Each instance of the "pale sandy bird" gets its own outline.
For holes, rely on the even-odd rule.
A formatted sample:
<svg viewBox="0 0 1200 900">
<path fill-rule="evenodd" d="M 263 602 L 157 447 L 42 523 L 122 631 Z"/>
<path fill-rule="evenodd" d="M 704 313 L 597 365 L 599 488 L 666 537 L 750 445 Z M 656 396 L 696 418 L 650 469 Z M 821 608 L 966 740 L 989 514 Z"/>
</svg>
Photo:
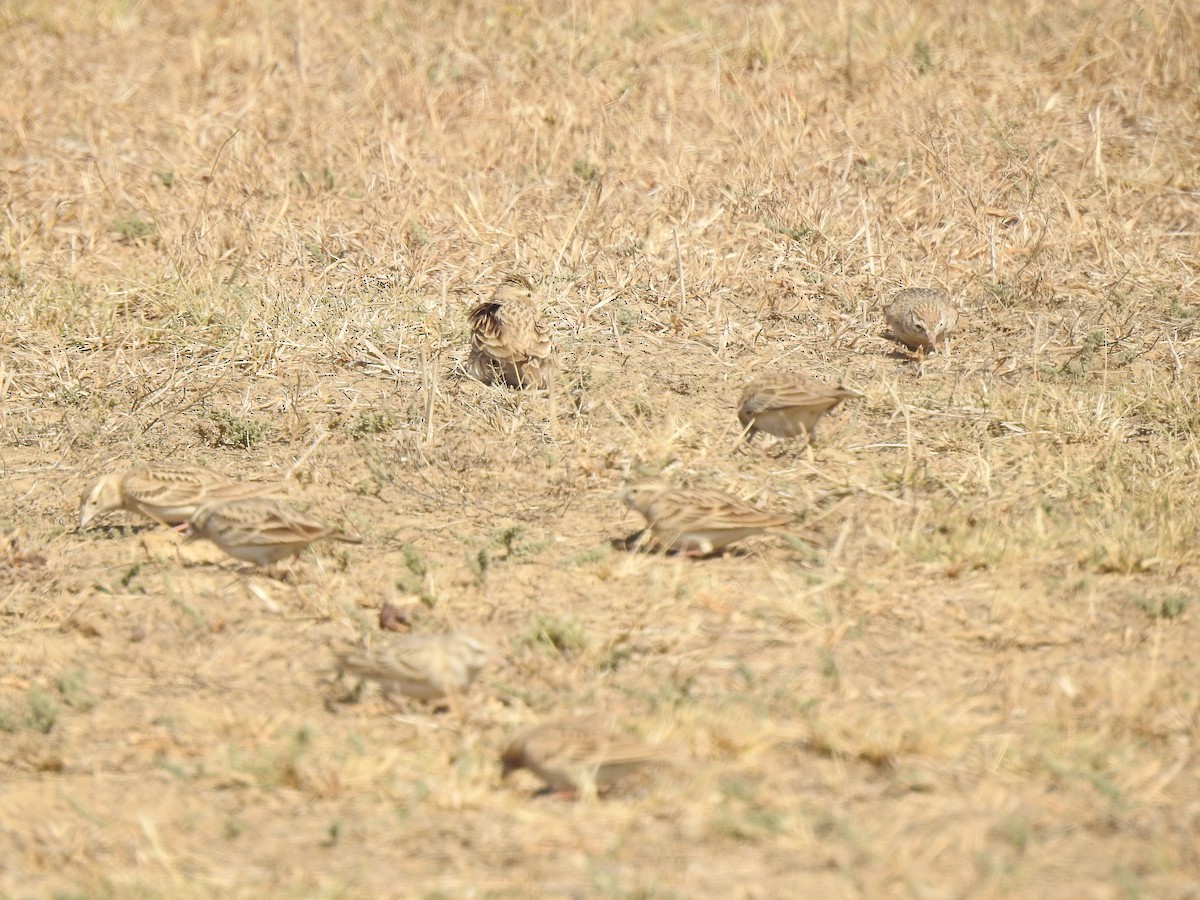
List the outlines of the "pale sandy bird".
<svg viewBox="0 0 1200 900">
<path fill-rule="evenodd" d="M 760 431 L 782 438 L 791 438 L 806 434 L 809 441 L 814 440 L 817 424 L 822 417 L 844 400 L 858 398 L 860 394 L 842 387 L 831 387 L 812 377 L 801 374 L 778 373 L 758 376 L 746 384 L 738 404 L 738 416 L 749 441 Z"/>
<path fill-rule="evenodd" d="M 501 383 L 516 387 L 548 388 L 557 371 L 557 363 L 549 327 L 538 320 L 538 309 L 531 285 L 524 279 L 512 276 L 497 287 L 491 299 L 475 306 L 469 316 L 472 349 L 467 364 L 467 370 L 471 376 L 487 384 Z"/>
<path fill-rule="evenodd" d="M 216 502 L 203 505 L 189 518 L 186 540 L 207 539 L 233 558 L 260 566 L 270 565 L 291 556 L 295 556 L 316 540 L 328 539 L 350 543 L 361 543 L 361 538 L 347 534 L 310 517 L 279 501 L 267 499 L 246 499 L 227 502 Z"/>
<path fill-rule="evenodd" d="M 728 493 L 711 489 L 677 489 L 653 479 L 642 479 L 627 484 L 618 494 L 625 504 L 643 515 L 652 534 L 664 546 L 690 556 L 706 556 L 737 540 L 792 523 L 794 517 L 774 513 L 752 505 Z"/>
<path fill-rule="evenodd" d="M 204 503 L 283 495 L 285 488 L 279 484 L 239 482 L 204 467 L 187 463 L 165 460 L 135 466 L 123 474 L 109 473 L 101 476 L 86 489 L 81 497 L 79 527 L 83 529 L 98 516 L 120 509 L 141 514 L 160 523 L 173 526 L 184 524 Z"/>
<path fill-rule="evenodd" d="M 942 345 L 946 337 L 956 329 L 959 314 L 947 292 L 939 288 L 909 288 L 898 291 L 885 311 L 885 319 L 895 338 L 911 349 L 923 351 L 936 350 Z"/>
<path fill-rule="evenodd" d="M 468 688 L 490 659 L 488 649 L 474 636 L 459 631 L 437 634 L 409 634 L 387 640 L 381 635 L 376 645 L 368 649 L 335 650 L 338 668 L 341 672 L 377 682 L 388 700 L 397 695 L 428 701 L 461 694 Z"/>
<path fill-rule="evenodd" d="M 616 780 L 648 765 L 673 763 L 677 761 L 676 754 L 668 748 L 650 746 L 630 739 L 609 736 L 588 720 L 569 720 L 532 726 L 516 733 L 501 755 L 502 779 L 519 769 L 528 769 L 555 792 L 571 792 L 591 797 L 611 787 Z"/>
</svg>

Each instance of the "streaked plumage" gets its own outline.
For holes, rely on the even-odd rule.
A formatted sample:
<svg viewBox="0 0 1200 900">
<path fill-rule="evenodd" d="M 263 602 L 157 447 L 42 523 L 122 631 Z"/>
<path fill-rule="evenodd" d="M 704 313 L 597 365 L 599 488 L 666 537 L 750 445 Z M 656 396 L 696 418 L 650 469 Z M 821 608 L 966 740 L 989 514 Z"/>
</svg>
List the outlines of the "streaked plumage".
<svg viewBox="0 0 1200 900">
<path fill-rule="evenodd" d="M 655 764 L 669 764 L 677 761 L 677 755 L 669 748 L 654 747 L 629 739 L 609 736 L 587 720 L 568 720 L 532 726 L 517 733 L 509 742 L 501 756 L 502 778 L 519 769 L 528 769 L 551 789 L 558 792 L 574 792 L 591 796 L 612 786 L 616 780 L 645 766 Z"/>
<path fill-rule="evenodd" d="M 160 523 L 173 526 L 183 524 L 205 503 L 282 495 L 285 491 L 283 485 L 237 481 L 201 466 L 168 460 L 137 465 L 123 474 L 109 473 L 101 476 L 86 489 L 81 497 L 79 527 L 83 529 L 98 516 L 120 509 L 141 514 Z"/>
<path fill-rule="evenodd" d="M 947 292 L 939 288 L 909 288 L 898 291 L 885 312 L 885 319 L 895 338 L 911 349 L 925 351 L 939 349 L 946 337 L 957 328 L 958 313 Z"/>
<path fill-rule="evenodd" d="M 860 394 L 842 387 L 831 387 L 812 377 L 801 374 L 780 373 L 759 376 L 747 383 L 739 400 L 738 417 L 750 440 L 759 430 L 783 439 L 807 434 L 809 441 L 814 439 L 817 424 L 822 417 L 844 400 L 858 398 Z"/>
<path fill-rule="evenodd" d="M 361 543 L 361 538 L 347 534 L 310 517 L 281 502 L 267 499 L 248 499 L 210 503 L 199 508 L 188 521 L 187 541 L 203 538 L 209 540 L 231 557 L 260 566 L 269 565 L 298 554 L 316 540 L 328 539 L 351 543 Z"/>
<path fill-rule="evenodd" d="M 338 670 L 363 679 L 373 680 L 379 684 L 385 696 L 389 698 L 396 694 L 421 700 L 434 700 L 464 692 L 489 660 L 489 652 L 477 638 L 463 632 L 450 632 L 439 634 L 409 634 L 391 639 L 381 635 L 374 646 L 368 649 L 335 650 Z"/>
<path fill-rule="evenodd" d="M 793 522 L 793 516 L 776 514 L 752 505 L 728 493 L 710 489 L 678 489 L 653 479 L 641 479 L 626 485 L 618 495 L 625 504 L 643 515 L 652 534 L 665 547 L 688 555 L 703 556 L 721 549 L 733 542 L 771 528 L 784 526 Z"/>
<path fill-rule="evenodd" d="M 553 347 L 550 329 L 538 319 L 539 312 L 530 282 L 517 277 L 511 277 L 496 288 L 491 299 L 475 306 L 469 317 L 471 332 L 471 351 L 466 367 L 471 376 L 487 384 L 501 383 L 518 388 L 547 388 L 557 373 L 557 362 Z"/>
</svg>

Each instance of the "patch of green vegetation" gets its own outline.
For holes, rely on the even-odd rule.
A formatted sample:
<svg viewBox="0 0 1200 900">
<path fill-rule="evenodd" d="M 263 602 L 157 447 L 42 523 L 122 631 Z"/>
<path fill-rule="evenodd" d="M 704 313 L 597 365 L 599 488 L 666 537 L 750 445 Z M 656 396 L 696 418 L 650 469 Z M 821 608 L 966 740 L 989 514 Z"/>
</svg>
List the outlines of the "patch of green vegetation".
<svg viewBox="0 0 1200 900">
<path fill-rule="evenodd" d="M 336 181 L 333 171 L 327 166 L 323 166 L 319 171 L 312 172 L 298 171 L 295 180 L 296 184 L 307 189 L 311 194 L 321 190 L 330 191 L 335 187 Z"/>
<path fill-rule="evenodd" d="M 269 422 L 240 416 L 221 410 L 211 410 L 202 421 L 198 429 L 201 438 L 212 447 L 226 447 L 242 449 L 249 449 L 266 437 L 270 430 Z"/>
<path fill-rule="evenodd" d="M 113 222 L 113 226 L 117 233 L 120 240 L 129 243 L 136 243 L 156 233 L 157 227 L 154 222 L 137 214 L 120 218 Z"/>
<path fill-rule="evenodd" d="M 539 613 L 521 642 L 524 646 L 537 647 L 547 647 L 566 657 L 576 656 L 584 651 L 588 645 L 588 639 L 584 627 L 576 620 L 560 620 Z"/>
<path fill-rule="evenodd" d="M 722 799 L 722 804 L 715 823 L 718 832 L 734 839 L 751 842 L 764 839 L 783 832 L 782 821 L 778 813 L 759 804 L 757 784 L 744 776 L 731 776 L 720 780 L 719 789 Z"/>
<path fill-rule="evenodd" d="M 1089 333 L 1081 342 L 1078 350 L 1057 368 L 1055 375 L 1076 379 L 1083 376 L 1091 369 L 1093 361 L 1099 349 L 1104 346 L 1106 338 L 1104 332 L 1097 330 Z"/>
<path fill-rule="evenodd" d="M 247 831 L 249 826 L 245 821 L 235 818 L 231 818 L 226 821 L 224 828 L 224 835 L 226 839 L 232 841 L 238 838 Z"/>
<path fill-rule="evenodd" d="M 611 556 L 613 549 L 609 543 L 604 543 L 575 555 L 568 560 L 566 564 L 569 567 L 593 564 Z"/>
<path fill-rule="evenodd" d="M 419 222 L 412 222 L 409 228 L 409 236 L 412 243 L 422 247 L 427 246 L 432 243 L 432 237 L 429 231 Z"/>
<path fill-rule="evenodd" d="M 586 159 L 581 158 L 574 161 L 572 169 L 575 175 L 585 182 L 592 182 L 597 180 L 600 174 L 597 166 Z"/>
<path fill-rule="evenodd" d="M 404 545 L 403 552 L 406 567 L 418 578 L 423 578 L 427 575 L 428 569 L 420 555 L 419 551 L 411 545 Z"/>
<path fill-rule="evenodd" d="M 820 661 L 820 671 L 822 676 L 830 680 L 836 688 L 840 680 L 840 674 L 836 658 L 831 649 L 824 647 L 819 651 Z"/>
<path fill-rule="evenodd" d="M 808 243 L 813 231 L 807 228 L 800 228 L 783 224 L 774 220 L 767 219 L 762 221 L 762 225 L 771 231 L 785 236 L 798 243 Z"/>
<path fill-rule="evenodd" d="M 523 540 L 525 532 L 522 526 L 511 526 L 493 532 L 488 543 L 468 557 L 468 564 L 476 576 L 477 581 L 482 585 L 486 580 L 493 564 L 536 553 L 549 545 L 549 540 Z"/>
<path fill-rule="evenodd" d="M 325 246 L 315 242 L 309 241 L 304 244 L 305 249 L 312 261 L 317 265 L 321 267 L 329 267 L 340 261 L 344 256 L 340 253 L 329 251 Z"/>
<path fill-rule="evenodd" d="M 934 70 L 935 66 L 932 49 L 928 43 L 922 38 L 918 38 L 914 43 L 912 57 L 914 66 L 920 74 L 924 75 Z"/>
<path fill-rule="evenodd" d="M 138 576 L 142 569 L 142 562 L 134 562 L 122 576 L 119 582 L 122 588 L 129 589 L 131 584 Z"/>
<path fill-rule="evenodd" d="M 1180 617 L 1187 610 L 1188 598 L 1177 593 L 1160 598 L 1152 598 L 1136 595 L 1131 598 L 1136 606 L 1141 609 L 1152 619 L 1174 619 Z"/>
<path fill-rule="evenodd" d="M 411 575 L 401 574 L 393 581 L 397 590 L 405 594 L 415 594 L 423 605 L 430 609 L 436 608 L 438 602 L 436 597 L 428 591 L 427 582 L 428 567 L 417 549 L 411 545 L 404 545 L 402 550 L 406 567 Z"/>
<path fill-rule="evenodd" d="M 26 696 L 26 708 L 10 707 L 0 709 L 0 732 L 11 733 L 24 729 L 48 734 L 57 722 L 58 710 L 51 697 L 35 685 L 28 689 Z"/>
<path fill-rule="evenodd" d="M 352 437 L 359 439 L 371 435 L 379 434 L 394 430 L 396 423 L 394 417 L 388 412 L 381 411 L 362 414 L 352 418 L 347 427 L 347 431 Z"/>
<path fill-rule="evenodd" d="M 328 827 L 326 840 L 322 842 L 322 846 L 328 847 L 332 847 L 337 845 L 340 839 L 341 833 L 341 823 L 335 819 Z"/>
<path fill-rule="evenodd" d="M 88 678 L 86 672 L 82 670 L 68 670 L 60 675 L 55 683 L 60 695 L 67 706 L 76 711 L 85 712 L 94 708 L 98 701 L 88 688 L 87 683 Z"/>
</svg>

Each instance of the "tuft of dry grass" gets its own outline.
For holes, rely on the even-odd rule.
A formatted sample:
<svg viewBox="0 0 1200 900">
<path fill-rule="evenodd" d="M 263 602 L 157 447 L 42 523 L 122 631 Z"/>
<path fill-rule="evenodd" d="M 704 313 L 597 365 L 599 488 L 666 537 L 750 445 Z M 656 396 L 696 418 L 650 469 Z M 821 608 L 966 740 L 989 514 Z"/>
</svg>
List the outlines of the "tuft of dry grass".
<svg viewBox="0 0 1200 900">
<path fill-rule="evenodd" d="M 484 895 L 871 896 L 1191 895 L 1197 870 L 1195 645 L 1197 569 L 1197 178 L 1199 23 L 1191 7 L 1160 1 L 1049 6 L 835 3 L 390 4 L 312 0 L 286 12 L 260 0 L 214 6 L 16 0 L 0 9 L 0 192 L 0 534 L 1 894 Z M 116 461 L 190 459 L 236 476 L 287 481 L 296 502 L 365 536 L 361 548 L 318 547 L 282 576 L 244 575 L 131 519 L 75 533 L 80 488 Z M 498 653 L 455 716 L 394 711 L 374 693 L 343 703 L 328 647 L 373 629 L 381 606 L 405 599 L 416 631 L 466 628 L 488 636 Z M 689 765 L 626 784 L 601 804 L 569 804 L 498 779 L 505 738 L 532 721 L 589 717 L 633 738 L 677 748 Z M 630 472 L 731 491 L 798 514 L 800 541 L 762 535 L 703 561 L 624 551 L 613 543 L 641 526 L 611 495 Z M 468 309 L 514 273 L 537 284 L 563 365 L 553 396 L 488 387 L 465 377 Z M 748 376 L 796 369 L 864 393 L 826 418 L 816 447 L 741 447 L 734 406 Z M 897 287 L 945 287 L 962 310 L 950 351 L 915 360 L 887 339 L 882 310 Z"/>
</svg>

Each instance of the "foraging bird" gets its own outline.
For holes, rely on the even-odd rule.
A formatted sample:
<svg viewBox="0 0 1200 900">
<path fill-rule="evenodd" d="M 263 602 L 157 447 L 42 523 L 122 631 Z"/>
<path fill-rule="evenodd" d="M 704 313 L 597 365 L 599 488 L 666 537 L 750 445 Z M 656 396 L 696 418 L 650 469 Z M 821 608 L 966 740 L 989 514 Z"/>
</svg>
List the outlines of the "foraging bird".
<svg viewBox="0 0 1200 900">
<path fill-rule="evenodd" d="M 923 352 L 939 349 L 946 337 L 956 329 L 958 320 L 958 311 L 951 301 L 948 293 L 940 288 L 909 288 L 898 291 L 885 311 L 885 320 L 895 338 L 910 349 Z"/>
<path fill-rule="evenodd" d="M 211 541 L 230 557 L 259 566 L 270 565 L 290 556 L 296 556 L 316 540 L 327 539 L 356 544 L 363 542 L 360 537 L 347 534 L 310 517 L 278 501 L 259 498 L 204 504 L 188 520 L 187 542 L 201 538 Z"/>
<path fill-rule="evenodd" d="M 449 632 L 437 634 L 409 634 L 385 641 L 381 638 L 377 645 L 368 649 L 336 650 L 337 667 L 341 672 L 377 682 L 388 700 L 395 694 L 426 701 L 435 700 L 463 693 L 489 661 L 489 652 L 480 641 L 473 636 L 462 632 Z"/>
<path fill-rule="evenodd" d="M 590 721 L 568 720 L 532 726 L 521 731 L 511 739 L 501 755 L 502 778 L 507 778 L 514 770 L 527 769 L 539 778 L 553 791 L 576 793 L 590 797 L 611 787 L 616 780 L 645 766 L 655 764 L 669 764 L 676 761 L 675 754 L 669 749 L 649 746 L 629 739 L 615 738 L 601 731 Z"/>
<path fill-rule="evenodd" d="M 240 482 L 198 465 L 169 460 L 162 460 L 135 466 L 123 474 L 108 473 L 101 476 L 86 489 L 81 497 L 79 525 L 80 531 L 98 516 L 120 509 L 138 513 L 168 526 L 183 525 L 204 503 L 283 495 L 285 488 L 278 484 Z"/>
<path fill-rule="evenodd" d="M 728 493 L 710 489 L 677 489 L 653 479 L 642 479 L 627 484 L 618 494 L 625 504 L 643 515 L 652 534 L 664 546 L 690 556 L 706 556 L 740 539 L 792 523 L 793 516 L 776 514 L 752 505 Z"/>
<path fill-rule="evenodd" d="M 808 375 L 780 373 L 759 376 L 746 384 L 738 404 L 738 416 L 749 441 L 760 431 L 782 438 L 788 438 L 806 435 L 810 442 L 814 440 L 817 424 L 822 417 L 844 400 L 860 398 L 860 394 L 842 387 L 831 387 Z"/>
</svg>

